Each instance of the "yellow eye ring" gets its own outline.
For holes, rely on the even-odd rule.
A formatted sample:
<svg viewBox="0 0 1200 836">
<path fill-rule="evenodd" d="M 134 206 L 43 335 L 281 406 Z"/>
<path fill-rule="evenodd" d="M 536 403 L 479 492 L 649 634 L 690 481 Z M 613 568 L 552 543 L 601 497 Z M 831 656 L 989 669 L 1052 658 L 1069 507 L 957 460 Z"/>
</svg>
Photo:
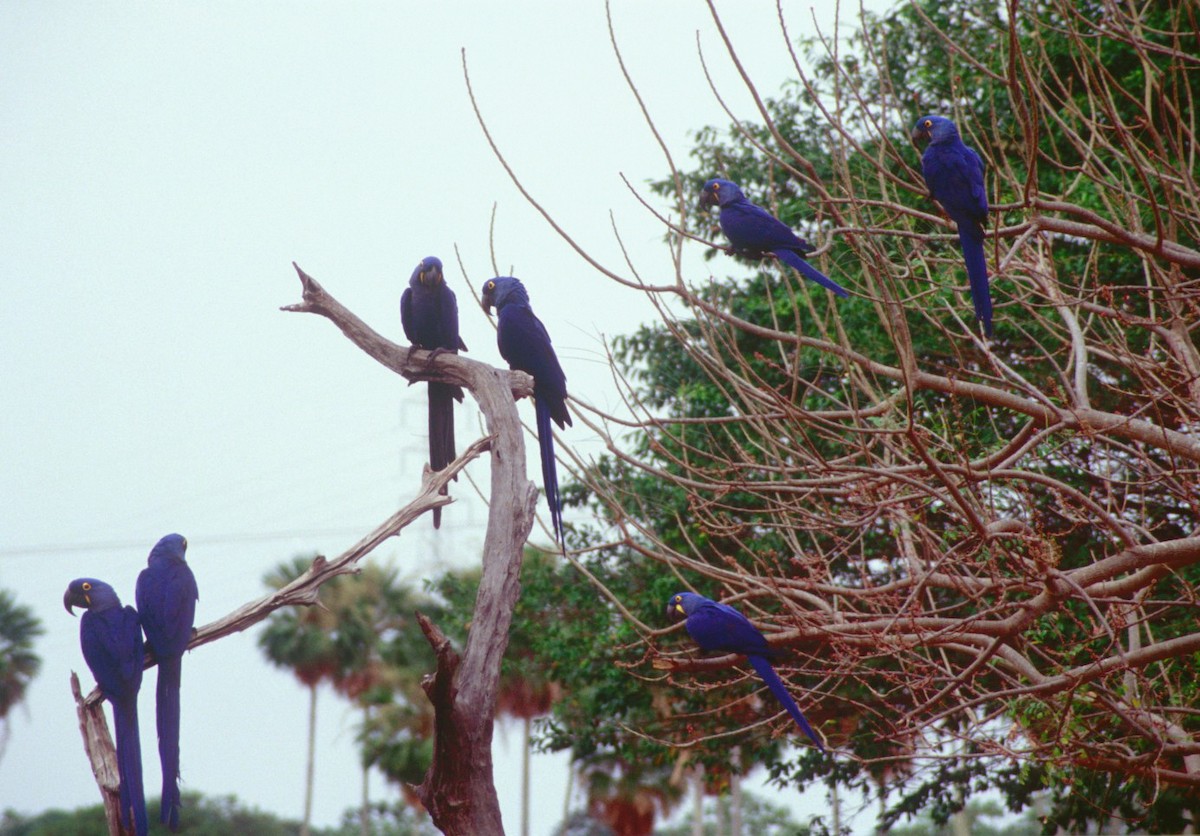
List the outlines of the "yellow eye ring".
<svg viewBox="0 0 1200 836">
<path fill-rule="evenodd" d="M 90 591 L 92 587 L 90 583 L 86 582 L 85 581 L 82 585 L 83 592 L 84 591 Z"/>
</svg>

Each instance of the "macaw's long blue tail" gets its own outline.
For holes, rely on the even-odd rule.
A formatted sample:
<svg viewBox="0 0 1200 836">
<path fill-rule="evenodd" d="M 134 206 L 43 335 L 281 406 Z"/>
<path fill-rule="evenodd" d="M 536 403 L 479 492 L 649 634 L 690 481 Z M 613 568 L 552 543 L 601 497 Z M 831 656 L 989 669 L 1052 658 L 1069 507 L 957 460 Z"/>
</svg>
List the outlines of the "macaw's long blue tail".
<svg viewBox="0 0 1200 836">
<path fill-rule="evenodd" d="M 773 251 L 778 258 L 795 269 L 805 277 L 832 291 L 839 296 L 848 298 L 849 294 L 845 289 L 811 265 L 808 261 L 792 250 L 778 249 Z"/>
<path fill-rule="evenodd" d="M 969 279 L 971 294 L 975 312 L 975 317 L 983 323 L 985 333 L 990 337 L 992 333 L 993 314 L 984 246 L 983 230 L 974 220 L 957 223 L 960 243 Z"/>
<path fill-rule="evenodd" d="M 143 784 L 139 729 L 138 724 L 136 693 L 128 699 L 121 702 L 113 702 L 116 749 L 120 784 L 119 795 L 121 807 L 121 819 L 125 826 L 132 825 L 136 836 L 145 836 L 149 829 Z"/>
<path fill-rule="evenodd" d="M 454 401 L 463 399 L 463 392 L 458 386 L 431 381 L 428 385 L 428 432 L 430 452 L 430 469 L 436 472 L 443 469 L 455 459 L 454 409 Z M 435 528 L 440 527 L 442 508 L 434 508 L 433 513 L 433 523 Z M 440 493 L 447 493 L 445 488 Z"/>
<path fill-rule="evenodd" d="M 825 751 L 823 744 L 818 738 L 784 684 L 775 671 L 769 660 L 762 656 L 748 655 L 748 659 L 766 685 L 794 719 L 801 730 L 815 743 L 819 750 Z"/>
<path fill-rule="evenodd" d="M 547 398 L 535 395 L 535 405 L 537 429 L 541 460 L 544 489 L 551 516 L 556 541 L 562 548 L 563 544 L 562 521 L 562 510 L 558 486 L 551 420 L 551 408 Z"/>
<path fill-rule="evenodd" d="M 178 829 L 181 806 L 179 786 L 179 767 L 181 656 L 159 658 L 156 698 L 156 711 L 159 751 L 162 770 L 162 798 L 160 819 L 172 832 Z"/>
</svg>

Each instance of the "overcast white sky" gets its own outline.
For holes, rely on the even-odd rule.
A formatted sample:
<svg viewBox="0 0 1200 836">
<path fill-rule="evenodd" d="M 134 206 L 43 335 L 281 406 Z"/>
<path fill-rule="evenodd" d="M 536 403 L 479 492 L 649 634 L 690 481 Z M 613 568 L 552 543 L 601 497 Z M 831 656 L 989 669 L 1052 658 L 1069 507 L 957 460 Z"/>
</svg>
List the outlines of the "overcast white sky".
<svg viewBox="0 0 1200 836">
<path fill-rule="evenodd" d="M 34 609 L 48 629 L 36 648 L 44 660 L 0 763 L 0 807 L 27 812 L 94 803 L 99 797 L 80 744 L 68 683 L 69 670 L 92 684 L 61 598 L 69 579 L 86 574 L 109 580 L 128 603 L 151 544 L 168 531 L 185 533 L 201 594 L 196 620 L 204 624 L 262 593 L 262 574 L 297 552 L 339 553 L 407 501 L 425 459 L 423 386 L 411 389 L 349 344 L 326 320 L 277 310 L 300 299 L 293 259 L 378 331 L 400 341 L 398 298 L 415 263 L 438 254 L 459 297 L 462 335 L 475 359 L 501 364 L 491 327 L 471 299 L 453 255 L 456 245 L 476 286 L 491 274 L 487 234 L 493 203 L 498 203 L 495 248 L 502 270 L 522 278 L 557 347 L 572 392 L 600 405 L 614 403 L 600 337 L 629 332 L 651 309 L 595 272 L 525 203 L 492 155 L 469 107 L 459 60 L 465 47 L 477 96 L 495 138 L 531 191 L 584 246 L 619 272 L 624 264 L 610 228 L 610 211 L 646 277 L 670 276 L 658 223 L 629 195 L 618 174 L 641 186 L 667 167 L 618 71 L 600 2 L 282 3 L 64 4 L 11 0 L 0 11 L 0 259 L 3 420 L 0 428 L 0 584 Z M 298 818 L 301 812 L 306 694 L 289 675 L 264 664 L 253 631 L 203 647 L 184 660 L 182 740 L 183 786 Z M 724 94 L 744 117 L 754 116 L 703 3 L 620 1 L 612 14 L 625 59 L 677 160 L 685 165 L 690 131 L 728 121 L 705 84 L 696 51 L 697 32 Z M 416 583 L 445 566 L 476 563 L 484 513 L 476 501 L 449 507 L 437 538 L 424 521 L 376 554 Z M 353 711 L 328 692 L 321 695 L 314 821 L 332 825 L 359 797 Z M 725 21 L 755 81 L 771 95 L 792 75 L 772 4 L 728 3 Z M 536 757 L 533 833 L 546 835 L 562 816 L 566 758 Z M 498 784 L 509 829 L 517 827 L 516 728 L 497 734 Z M 151 673 L 141 703 L 147 795 L 158 795 Z M 812 31 L 812 4 L 784 3 L 792 33 Z M 601 453 L 598 441 L 579 431 L 567 437 L 587 457 Z M 709 270 L 695 246 L 689 256 L 697 281 Z M 460 419 L 460 444 L 473 439 L 474 415 Z M 831 1 L 817 11 L 827 27 L 834 11 Z M 375 798 L 396 796 L 377 778 Z"/>
</svg>

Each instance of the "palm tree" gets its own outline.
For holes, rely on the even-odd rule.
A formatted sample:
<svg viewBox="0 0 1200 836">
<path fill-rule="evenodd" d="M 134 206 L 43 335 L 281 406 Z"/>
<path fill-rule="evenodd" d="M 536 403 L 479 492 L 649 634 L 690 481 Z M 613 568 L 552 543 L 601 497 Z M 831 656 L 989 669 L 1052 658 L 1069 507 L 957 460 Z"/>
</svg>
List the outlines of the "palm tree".
<svg viewBox="0 0 1200 836">
<path fill-rule="evenodd" d="M 533 652 L 528 643 L 528 637 L 516 629 L 511 634 L 501 674 L 497 696 L 496 714 L 501 717 L 510 717 L 520 721 L 522 730 L 521 835 L 529 836 L 531 731 L 533 719 L 548 714 L 555 701 L 561 697 L 561 686 L 556 682 L 548 680 L 532 662 Z"/>
<path fill-rule="evenodd" d="M 295 607 L 276 611 L 268 619 L 259 639 L 259 646 L 272 664 L 290 670 L 309 691 L 310 695 L 304 812 L 300 834 L 308 836 L 312 808 L 314 772 L 317 687 L 322 680 L 333 679 L 338 669 L 338 656 L 333 637 L 334 623 L 332 613 L 320 607 Z M 280 589 L 306 572 L 311 565 L 313 557 L 297 556 L 290 562 L 281 563 L 264 577 L 264 583 L 274 589 Z M 330 589 L 340 582 L 340 577 L 324 584 L 323 591 Z"/>
<path fill-rule="evenodd" d="M 414 617 L 416 609 L 440 623 L 443 615 L 439 604 L 396 580 L 395 572 L 368 565 L 353 585 L 348 584 L 340 606 L 342 628 L 338 638 L 346 645 L 341 690 L 347 696 L 358 701 L 364 710 L 360 739 L 363 749 L 364 771 L 374 765 L 391 781 L 397 784 L 406 801 L 417 810 L 423 810 L 412 788 L 421 782 L 432 760 L 433 708 L 420 686 L 421 678 L 436 668 L 435 658 Z"/>
<path fill-rule="evenodd" d="M 360 827 L 365 834 L 370 828 L 368 786 L 369 768 L 382 757 L 365 744 L 369 735 L 377 736 L 381 721 L 395 728 L 397 720 L 411 746 L 402 742 L 386 754 L 392 768 L 406 760 L 405 779 L 422 763 L 414 781 L 418 783 L 431 756 L 432 711 L 419 687 L 420 677 L 434 668 L 432 653 L 412 617 L 418 606 L 430 613 L 432 605 L 398 581 L 394 570 L 367 563 L 358 574 L 339 576 L 321 586 L 321 606 L 276 611 L 258 640 L 270 661 L 289 670 L 310 690 L 309 748 L 304 827 L 307 832 L 312 796 L 317 684 L 324 680 L 362 709 L 364 750 Z M 263 581 L 277 590 L 305 572 L 311 563 L 310 557 L 299 557 L 274 569 Z M 382 718 L 372 716 L 377 705 L 388 715 Z M 399 716 L 388 704 L 398 702 Z"/>
<path fill-rule="evenodd" d="M 593 817 L 606 823 L 617 836 L 649 836 L 653 831 L 656 818 L 668 815 L 681 796 L 681 788 L 672 782 L 670 765 L 635 764 L 621 761 L 618 756 L 600 754 L 592 758 L 584 773 L 587 786 L 588 809 Z"/>
<path fill-rule="evenodd" d="M 335 618 L 334 644 L 339 665 L 333 679 L 334 689 L 363 709 L 363 730 L 370 726 L 372 706 L 386 701 L 379 691 L 386 686 L 384 650 L 411 621 L 411 613 L 415 606 L 415 598 L 409 589 L 399 584 L 394 570 L 369 562 L 358 575 L 345 576 L 323 601 Z M 364 755 L 360 823 L 362 833 L 366 836 L 370 829 L 368 782 L 371 760 Z"/>
<path fill-rule="evenodd" d="M 41 623 L 26 606 L 17 604 L 15 596 L 6 590 L 0 590 L 0 757 L 2 757 L 9 735 L 8 715 L 15 706 L 23 701 L 29 684 L 40 668 L 41 659 L 33 650 L 34 639 L 45 632 Z"/>
</svg>

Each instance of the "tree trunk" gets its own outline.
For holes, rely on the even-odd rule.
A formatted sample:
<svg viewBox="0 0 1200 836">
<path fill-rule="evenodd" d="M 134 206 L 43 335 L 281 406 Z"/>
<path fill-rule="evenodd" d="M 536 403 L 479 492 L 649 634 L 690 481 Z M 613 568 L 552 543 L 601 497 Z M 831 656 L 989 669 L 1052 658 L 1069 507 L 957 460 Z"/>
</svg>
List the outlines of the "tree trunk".
<svg viewBox="0 0 1200 836">
<path fill-rule="evenodd" d="M 961 808 L 951 816 L 948 823 L 953 836 L 970 836 L 971 830 L 970 818 L 966 808 L 967 800 L 966 794 L 964 788 L 960 785 L 955 790 L 955 797 Z"/>
<path fill-rule="evenodd" d="M 315 738 L 317 714 L 317 683 L 309 684 L 310 700 L 308 724 L 308 744 L 305 785 L 304 812 L 300 830 L 300 836 L 309 836 L 314 786 Z"/>
<path fill-rule="evenodd" d="M 567 787 L 564 797 L 562 820 L 566 822 L 570 816 L 572 795 L 575 777 L 575 769 L 568 763 Z"/>
<path fill-rule="evenodd" d="M 838 783 L 834 780 L 830 786 L 830 796 L 832 811 L 833 834 L 841 834 L 841 818 L 840 799 L 838 789 Z"/>
<path fill-rule="evenodd" d="M 743 830 L 743 800 L 740 771 L 741 767 L 740 749 L 734 748 L 732 752 L 732 763 L 734 768 L 730 776 L 730 836 L 742 836 Z"/>
<path fill-rule="evenodd" d="M 433 762 L 417 793 L 436 826 L 445 833 L 484 836 L 503 833 L 499 804 L 494 785 L 491 749 L 501 659 L 506 648 L 513 609 L 519 593 L 519 580 L 524 544 L 533 526 L 538 490 L 527 477 L 523 430 L 513 395 L 532 395 L 532 378 L 521 372 L 503 371 L 452 353 L 437 354 L 406 348 L 386 340 L 333 298 L 311 277 L 294 264 L 303 286 L 303 302 L 283 310 L 321 314 L 332 321 L 348 338 L 371 357 L 407 379 L 451 383 L 470 391 L 484 416 L 490 436 L 491 461 L 490 505 L 483 557 L 483 568 L 470 630 L 463 653 L 459 654 L 435 625 L 418 613 L 418 621 L 436 653 L 437 671 L 422 684 L 435 709 Z M 423 483 L 424 496 L 432 489 L 429 477 Z"/>
<path fill-rule="evenodd" d="M 364 758 L 362 769 L 362 791 L 360 817 L 360 828 L 361 836 L 370 836 L 370 814 L 369 791 L 369 765 Z M 368 728 L 370 720 L 370 706 L 364 703 L 363 708 L 364 717 L 363 724 L 364 730 Z"/>
<path fill-rule="evenodd" d="M 70 685 L 77 709 L 77 715 L 85 749 L 102 796 L 109 834 L 119 834 L 123 832 L 120 826 L 119 774 L 114 746 L 101 701 L 89 702 L 83 698 L 78 677 L 73 671 L 70 677 Z"/>
<path fill-rule="evenodd" d="M 530 756 L 531 734 L 531 717 L 522 717 L 522 724 L 522 809 L 521 832 L 522 836 L 529 836 L 530 802 Z"/>
</svg>

